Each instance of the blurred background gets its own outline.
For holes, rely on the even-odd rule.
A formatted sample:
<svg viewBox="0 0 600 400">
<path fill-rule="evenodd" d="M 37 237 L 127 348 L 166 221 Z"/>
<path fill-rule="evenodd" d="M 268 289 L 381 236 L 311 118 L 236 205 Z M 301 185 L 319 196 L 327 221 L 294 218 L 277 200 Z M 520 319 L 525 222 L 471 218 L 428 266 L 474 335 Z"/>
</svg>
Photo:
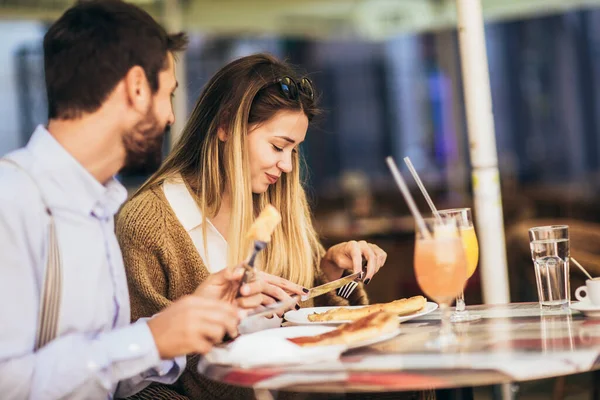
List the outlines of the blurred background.
<svg viewBox="0 0 600 400">
<path fill-rule="evenodd" d="M 179 89 L 175 99 L 177 122 L 165 147 L 167 153 L 204 84 L 216 70 L 234 58 L 265 50 L 296 65 L 312 79 L 321 94 L 321 104 L 326 112 L 310 129 L 302 149 L 308 167 L 304 171 L 318 229 L 326 246 L 351 239 L 362 239 L 379 244 L 388 254 L 387 265 L 367 288 L 373 303 L 421 293 L 413 274 L 414 222 L 383 161 L 390 154 L 398 161 L 409 155 L 439 208 L 473 206 L 468 144 L 454 0 L 129 0 L 147 10 L 170 30 L 187 30 L 192 42 L 178 66 Z M 538 301 L 527 235 L 527 228 L 552 223 L 567 223 L 571 230 L 571 254 L 598 277 L 600 271 L 600 165 L 600 0 L 482 0 L 486 25 L 486 38 L 502 193 L 511 301 Z M 0 107 L 4 121 L 0 125 L 0 156 L 25 144 L 37 124 L 45 123 L 47 115 L 43 73 L 42 38 L 49 24 L 74 2 L 67 0 L 0 0 Z M 482 302 L 479 272 L 467 283 L 466 302 L 470 304 Z M 547 381 L 529 385 L 530 398 L 549 398 Z M 138 186 L 146 176 L 122 176 L 122 180 L 131 190 Z M 571 289 L 583 285 L 583 276 L 572 268 Z M 423 212 L 428 208 L 413 184 L 412 190 Z"/>
<path fill-rule="evenodd" d="M 305 175 L 317 226 L 326 245 L 352 239 L 363 239 L 377 243 L 389 253 L 387 265 L 368 288 L 372 301 L 385 301 L 420 293 L 412 269 L 414 238 L 413 221 L 384 163 L 384 157 L 411 158 L 439 208 L 472 206 L 471 180 L 454 0 L 307 0 L 297 1 L 257 0 L 134 0 L 171 30 L 187 30 L 192 40 L 188 51 L 180 57 L 178 76 L 181 88 L 176 97 L 178 121 L 167 144 L 172 143 L 204 84 L 216 70 L 234 58 L 265 50 L 291 62 L 307 73 L 320 92 L 324 114 L 311 128 L 302 149 L 307 165 Z M 537 300 L 526 228 L 551 222 L 567 222 L 571 227 L 571 254 L 600 276 L 600 207 L 596 200 L 600 186 L 600 0 L 483 0 L 496 136 L 500 170 L 512 301 Z M 43 74 L 42 38 L 48 25 L 73 3 L 67 0 L 0 0 L 0 107 L 4 121 L 0 126 L 0 155 L 24 145 L 37 124 L 47 122 Z M 468 283 L 466 294 L 467 304 L 482 302 L 478 272 Z M 132 189 L 142 182 L 145 176 L 122 176 L 123 181 Z M 427 208 L 413 185 L 413 192 L 424 212 Z M 583 282 L 574 270 L 573 289 Z"/>
</svg>

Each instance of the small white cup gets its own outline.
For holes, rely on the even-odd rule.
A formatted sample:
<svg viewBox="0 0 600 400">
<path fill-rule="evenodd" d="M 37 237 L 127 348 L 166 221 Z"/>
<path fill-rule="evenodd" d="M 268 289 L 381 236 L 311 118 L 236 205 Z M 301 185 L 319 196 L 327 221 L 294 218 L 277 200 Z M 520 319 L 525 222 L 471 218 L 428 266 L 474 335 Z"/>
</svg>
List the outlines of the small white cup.
<svg viewBox="0 0 600 400">
<path fill-rule="evenodd" d="M 584 302 L 588 302 L 595 305 L 600 306 L 600 279 L 596 278 L 592 280 L 586 280 L 586 285 L 578 288 L 575 292 L 575 297 L 580 301 Z"/>
</svg>

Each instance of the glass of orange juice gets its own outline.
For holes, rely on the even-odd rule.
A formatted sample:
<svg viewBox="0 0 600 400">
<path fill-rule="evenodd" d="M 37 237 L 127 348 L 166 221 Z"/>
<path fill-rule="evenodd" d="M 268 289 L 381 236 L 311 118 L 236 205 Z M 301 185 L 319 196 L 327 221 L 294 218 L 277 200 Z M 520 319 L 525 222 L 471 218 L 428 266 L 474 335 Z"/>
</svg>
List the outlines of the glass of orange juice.
<svg viewBox="0 0 600 400">
<path fill-rule="evenodd" d="M 450 319 L 450 306 L 455 297 L 462 291 L 467 277 L 467 263 L 461 235 L 457 220 L 451 217 L 441 219 L 425 218 L 426 232 L 417 229 L 416 235 L 414 265 L 417 282 L 425 294 L 439 304 L 442 314 L 442 325 L 439 337 L 427 343 L 427 347 L 439 349 L 443 349 L 457 343 L 457 339 L 452 330 Z"/>
<path fill-rule="evenodd" d="M 467 276 L 465 282 L 473 275 L 478 265 L 479 253 L 479 249 L 478 242 L 473 223 L 471 208 L 455 208 L 457 209 L 440 210 L 439 212 L 442 218 L 453 217 L 457 222 L 461 233 L 461 237 L 467 261 Z M 464 297 L 464 287 L 456 299 L 456 306 L 455 311 L 451 316 L 451 322 L 468 322 L 481 319 L 481 315 L 470 313 L 466 308 Z"/>
</svg>

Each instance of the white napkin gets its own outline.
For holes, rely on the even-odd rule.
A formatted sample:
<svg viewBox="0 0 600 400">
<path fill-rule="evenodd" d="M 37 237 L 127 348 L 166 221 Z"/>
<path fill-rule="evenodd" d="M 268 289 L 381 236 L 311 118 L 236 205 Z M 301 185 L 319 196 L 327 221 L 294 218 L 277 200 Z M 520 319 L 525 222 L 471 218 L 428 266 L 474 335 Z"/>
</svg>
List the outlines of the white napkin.
<svg viewBox="0 0 600 400">
<path fill-rule="evenodd" d="M 299 364 L 304 364 L 335 360 L 339 358 L 342 352 L 348 348 L 344 345 L 331 346 L 301 347 L 277 335 L 269 335 L 264 331 L 259 334 L 242 335 L 226 347 L 214 348 L 205 356 L 204 361 L 213 364 L 233 365 L 243 368 L 252 368 L 260 366 L 290 365 Z"/>
</svg>

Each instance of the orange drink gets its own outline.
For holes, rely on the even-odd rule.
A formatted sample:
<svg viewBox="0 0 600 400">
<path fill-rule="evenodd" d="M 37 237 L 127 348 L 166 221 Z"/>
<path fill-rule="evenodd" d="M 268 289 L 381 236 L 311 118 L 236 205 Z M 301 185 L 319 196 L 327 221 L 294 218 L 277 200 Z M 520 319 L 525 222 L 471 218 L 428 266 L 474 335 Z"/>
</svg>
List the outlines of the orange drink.
<svg viewBox="0 0 600 400">
<path fill-rule="evenodd" d="M 467 262 L 467 280 L 474 274 L 478 264 L 479 254 L 479 249 L 477 237 L 473 226 L 469 227 L 461 227 L 461 238 L 462 240 Z"/>
<path fill-rule="evenodd" d="M 467 273 L 464 284 L 473 275 L 478 265 L 479 253 L 478 241 L 473 224 L 472 216 L 470 208 L 456 208 L 458 209 L 440 210 L 439 213 L 442 218 L 453 218 L 458 221 L 458 225 L 461 231 L 461 238 L 466 256 L 467 268 Z M 482 317 L 476 314 L 472 314 L 466 310 L 463 291 L 462 290 L 456 300 L 456 308 L 451 318 L 451 322 L 465 322 L 477 320 Z"/>
<path fill-rule="evenodd" d="M 462 242 L 459 236 L 452 238 L 437 238 L 416 240 L 414 265 L 416 278 L 419 285 L 425 294 L 439 303 L 447 304 L 451 304 L 455 297 L 462 291 L 464 283 L 467 278 L 466 261 Z"/>
<path fill-rule="evenodd" d="M 460 230 L 456 218 L 449 217 L 436 219 L 432 218 L 424 219 L 425 228 L 421 231 L 417 230 L 417 237 L 415 243 L 414 269 L 418 284 L 427 296 L 438 302 L 442 313 L 440 334 L 435 340 L 426 343 L 426 346 L 442 350 L 457 343 L 457 339 L 452 330 L 450 323 L 449 306 L 455 297 L 462 292 L 467 276 L 467 263 Z"/>
</svg>

